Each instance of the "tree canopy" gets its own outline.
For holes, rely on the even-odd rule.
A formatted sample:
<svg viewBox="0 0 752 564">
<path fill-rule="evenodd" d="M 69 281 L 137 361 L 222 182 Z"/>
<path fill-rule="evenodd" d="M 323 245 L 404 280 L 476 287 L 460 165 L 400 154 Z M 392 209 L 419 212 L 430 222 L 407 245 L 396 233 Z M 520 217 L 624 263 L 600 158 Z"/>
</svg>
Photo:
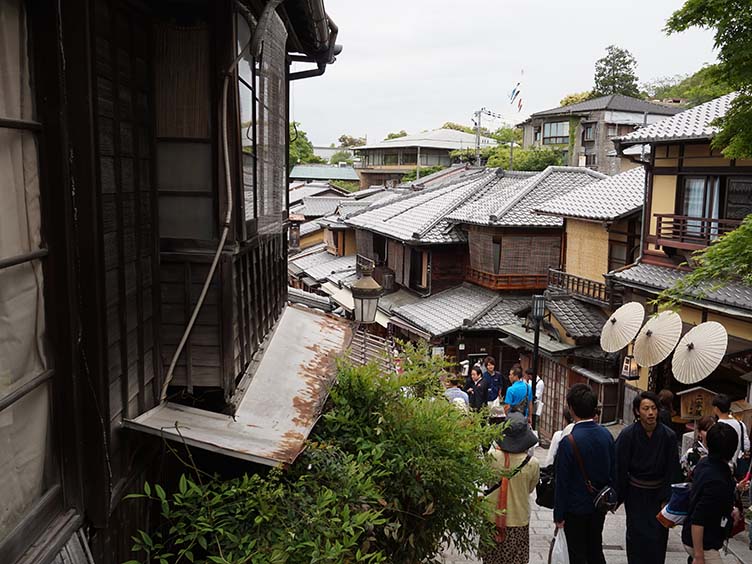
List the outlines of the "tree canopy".
<svg viewBox="0 0 752 564">
<path fill-rule="evenodd" d="M 590 99 L 593 95 L 593 91 L 586 91 L 582 92 L 572 93 L 565 96 L 560 101 L 560 107 L 566 106 L 582 102 Z"/>
<path fill-rule="evenodd" d="M 312 163 L 315 164 L 323 164 L 327 161 L 313 154 L 313 146 L 307 137 L 306 132 L 301 129 L 299 122 L 291 122 L 289 126 L 289 134 L 290 138 L 289 151 L 289 163 L 290 167 L 300 164 Z"/>
<path fill-rule="evenodd" d="M 512 156 L 514 170 L 523 171 L 541 171 L 550 166 L 557 166 L 562 164 L 563 159 L 563 155 L 561 150 L 549 147 L 542 147 L 535 146 L 525 149 L 515 147 Z M 509 146 L 501 146 L 494 149 L 489 156 L 487 163 L 488 167 L 500 167 L 505 169 L 509 168 Z"/>
<path fill-rule="evenodd" d="M 363 146 L 366 144 L 366 139 L 363 137 L 356 137 L 346 134 L 342 134 L 338 139 L 341 147 L 345 148 L 349 148 Z"/>
<path fill-rule="evenodd" d="M 726 83 L 719 71 L 718 65 L 707 65 L 691 75 L 678 75 L 660 78 L 642 85 L 643 90 L 648 98 L 663 99 L 673 98 L 685 100 L 686 107 L 693 107 L 733 91 L 732 87 Z"/>
<path fill-rule="evenodd" d="M 720 130 L 713 140 L 714 146 L 721 149 L 727 158 L 752 158 L 752 3 L 747 0 L 687 0 L 684 5 L 668 19 L 665 30 L 670 34 L 684 31 L 690 28 L 696 27 L 715 30 L 715 46 L 718 51 L 719 62 L 712 72 L 715 77 L 720 79 L 732 89 L 739 92 L 725 116 L 718 121 Z"/>
<path fill-rule="evenodd" d="M 593 97 L 617 94 L 636 97 L 640 96 L 636 71 L 637 62 L 629 51 L 613 45 L 606 47 L 606 55 L 595 63 L 594 86 L 592 93 Z"/>
<path fill-rule="evenodd" d="M 353 159 L 352 155 L 349 151 L 345 150 L 341 150 L 334 153 L 330 158 L 330 164 L 338 164 L 342 162 L 349 164 L 353 164 Z"/>
<path fill-rule="evenodd" d="M 391 132 L 386 135 L 385 140 L 388 140 L 407 136 L 408 135 L 406 131 L 405 130 L 401 130 L 398 132 Z"/>
</svg>

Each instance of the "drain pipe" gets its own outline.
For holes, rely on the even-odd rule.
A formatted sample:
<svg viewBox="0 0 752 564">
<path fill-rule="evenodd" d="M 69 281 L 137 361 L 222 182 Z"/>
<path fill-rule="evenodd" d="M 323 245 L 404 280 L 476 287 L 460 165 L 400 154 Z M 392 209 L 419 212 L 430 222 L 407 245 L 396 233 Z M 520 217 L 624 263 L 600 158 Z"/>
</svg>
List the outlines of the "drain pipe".
<svg viewBox="0 0 752 564">
<path fill-rule="evenodd" d="M 223 83 L 221 109 L 222 116 L 221 125 L 221 133 L 227 204 L 220 239 L 215 252 L 213 260 L 194 309 L 176 350 L 173 356 L 161 390 L 160 402 L 165 402 L 168 388 L 174 377 L 174 371 L 177 361 L 185 346 L 205 299 L 227 238 L 232 222 L 233 203 L 232 188 L 232 179 L 229 156 L 229 146 L 227 126 L 228 117 L 227 104 L 229 84 L 233 72 L 249 47 L 253 48 L 254 58 L 258 56 L 261 46 L 261 39 L 265 33 L 272 13 L 283 0 L 271 0 L 265 7 L 255 31 L 250 40 L 233 61 L 226 71 Z"/>
</svg>

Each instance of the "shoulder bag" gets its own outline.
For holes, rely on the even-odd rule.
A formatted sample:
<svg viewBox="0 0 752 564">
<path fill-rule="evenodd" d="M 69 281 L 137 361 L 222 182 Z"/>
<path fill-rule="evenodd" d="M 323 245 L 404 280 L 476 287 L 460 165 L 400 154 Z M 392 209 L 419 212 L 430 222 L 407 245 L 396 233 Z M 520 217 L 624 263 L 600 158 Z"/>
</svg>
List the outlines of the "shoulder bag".
<svg viewBox="0 0 752 564">
<path fill-rule="evenodd" d="M 570 433 L 567 437 L 573 448 L 574 454 L 585 482 L 587 490 L 594 497 L 593 501 L 596 511 L 603 513 L 610 511 L 614 512 L 618 504 L 618 500 L 616 492 L 609 484 L 598 491 L 594 486 L 593 486 L 586 472 L 582 458 L 572 433 Z"/>
</svg>

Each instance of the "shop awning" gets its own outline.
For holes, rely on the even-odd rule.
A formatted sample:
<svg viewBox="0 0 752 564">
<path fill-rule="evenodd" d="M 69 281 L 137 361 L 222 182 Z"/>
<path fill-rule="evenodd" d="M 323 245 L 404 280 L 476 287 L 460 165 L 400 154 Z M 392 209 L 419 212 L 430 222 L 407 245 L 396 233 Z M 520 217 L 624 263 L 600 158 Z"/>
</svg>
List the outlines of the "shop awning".
<svg viewBox="0 0 752 564">
<path fill-rule="evenodd" d="M 565 354 L 578 348 L 579 346 L 557 341 L 541 331 L 539 345 L 539 349 L 551 355 Z M 500 326 L 499 330 L 515 340 L 522 342 L 526 348 L 532 349 L 534 341 L 534 334 L 532 331 L 528 332 L 523 326 L 517 323 L 514 323 Z M 501 342 L 509 343 L 500 338 Z"/>
<path fill-rule="evenodd" d="M 354 302 L 351 291 L 347 288 L 340 288 L 335 284 L 331 282 L 326 282 L 320 287 L 324 292 L 330 295 L 331 299 L 348 311 L 354 311 Z"/>
<path fill-rule="evenodd" d="M 599 384 L 618 384 L 619 380 L 618 378 L 611 378 L 601 373 L 596 372 L 580 366 L 572 365 L 570 368 L 572 371 L 585 377 Z"/>
<path fill-rule="evenodd" d="M 380 311 L 377 310 L 375 318 L 376 323 L 384 328 L 388 328 L 388 325 L 390 321 L 390 317 Z"/>
<path fill-rule="evenodd" d="M 346 320 L 302 307 L 288 306 L 283 313 L 272 336 L 267 343 L 263 356 L 233 416 L 166 402 L 132 420 L 125 420 L 126 427 L 226 455 L 270 466 L 278 466 L 292 463 L 301 451 L 308 436 L 320 414 L 335 376 L 334 358 L 344 352 L 351 339 L 350 324 Z"/>
</svg>

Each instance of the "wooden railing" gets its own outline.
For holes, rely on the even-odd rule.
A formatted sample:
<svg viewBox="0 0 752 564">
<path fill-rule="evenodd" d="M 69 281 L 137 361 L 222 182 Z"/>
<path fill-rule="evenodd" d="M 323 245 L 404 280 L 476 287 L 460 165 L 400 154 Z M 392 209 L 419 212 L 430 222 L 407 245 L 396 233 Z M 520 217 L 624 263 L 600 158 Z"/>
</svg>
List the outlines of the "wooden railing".
<svg viewBox="0 0 752 564">
<path fill-rule="evenodd" d="M 662 246 L 690 250 L 695 250 L 705 248 L 722 235 L 733 230 L 741 224 L 740 220 L 693 217 L 671 214 L 655 214 L 656 224 L 655 241 L 657 245 Z"/>
<path fill-rule="evenodd" d="M 466 275 L 466 280 L 484 287 L 495 290 L 530 290 L 545 289 L 547 286 L 547 274 L 494 274 L 468 268 Z"/>
<path fill-rule="evenodd" d="M 564 291 L 570 294 L 601 305 L 611 305 L 614 297 L 612 290 L 607 284 L 578 276 L 554 269 L 549 269 L 548 278 L 548 287 L 550 288 Z"/>
</svg>

